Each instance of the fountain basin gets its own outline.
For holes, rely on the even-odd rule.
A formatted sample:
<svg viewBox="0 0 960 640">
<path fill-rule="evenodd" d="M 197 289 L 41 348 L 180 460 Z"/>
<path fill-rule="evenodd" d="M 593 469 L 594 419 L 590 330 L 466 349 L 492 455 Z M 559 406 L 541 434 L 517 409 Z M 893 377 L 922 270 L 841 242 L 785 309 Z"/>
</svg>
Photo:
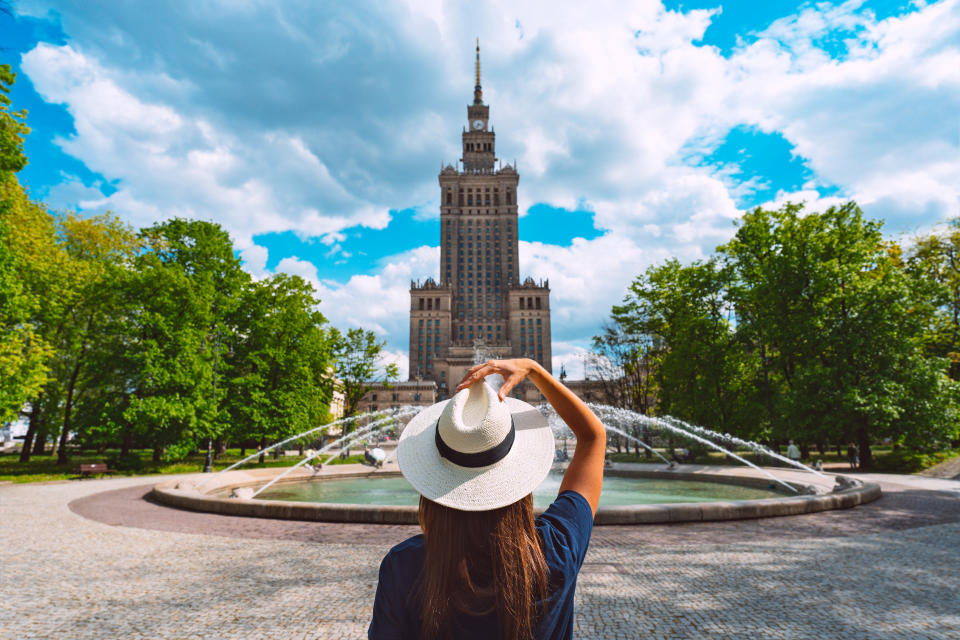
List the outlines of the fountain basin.
<svg viewBox="0 0 960 640">
<path fill-rule="evenodd" d="M 230 515 L 296 520 L 393 524 L 417 524 L 417 507 L 361 504 L 342 504 L 231 498 L 231 494 L 241 495 L 263 485 L 287 469 L 281 468 L 228 471 L 215 475 L 199 475 L 165 481 L 155 486 L 151 494 L 158 502 L 179 508 Z M 777 470 L 778 478 L 811 495 L 779 496 L 761 499 L 631 505 L 625 506 L 600 506 L 594 519 L 596 525 L 635 524 L 744 519 L 804 514 L 834 509 L 849 508 L 878 499 L 882 493 L 877 484 L 857 482 L 841 491 L 833 491 L 833 477 L 820 478 L 812 474 Z M 728 484 L 767 489 L 771 480 L 751 469 L 685 465 L 669 470 L 660 465 L 619 463 L 607 467 L 605 475 L 626 478 L 664 478 Z M 332 465 L 315 474 L 307 470 L 296 470 L 273 486 L 317 480 L 399 475 L 396 467 L 376 470 L 358 465 Z"/>
</svg>

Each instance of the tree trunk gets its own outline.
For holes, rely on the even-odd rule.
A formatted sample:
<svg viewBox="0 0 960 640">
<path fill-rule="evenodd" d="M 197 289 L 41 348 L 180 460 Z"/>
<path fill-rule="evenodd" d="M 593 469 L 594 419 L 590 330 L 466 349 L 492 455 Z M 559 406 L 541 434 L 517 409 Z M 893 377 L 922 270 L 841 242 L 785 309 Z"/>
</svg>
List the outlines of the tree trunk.
<svg viewBox="0 0 960 640">
<path fill-rule="evenodd" d="M 857 443 L 859 450 L 860 468 L 868 470 L 873 467 L 873 459 L 870 439 L 869 428 L 865 418 L 859 418 L 856 431 Z"/>
<path fill-rule="evenodd" d="M 816 443 L 816 447 L 821 457 L 825 455 L 826 453 L 826 443 L 820 441 Z"/>
<path fill-rule="evenodd" d="M 38 397 L 35 403 L 32 403 L 28 430 L 21 449 L 19 460 L 21 462 L 29 462 L 31 455 L 33 442 L 37 434 L 40 418 L 40 408 L 43 395 L 42 393 Z"/>
<path fill-rule="evenodd" d="M 132 427 L 128 424 L 124 429 L 121 447 L 121 457 L 129 455 L 133 442 L 133 436 Z"/>
<path fill-rule="evenodd" d="M 57 465 L 65 465 L 68 461 L 65 445 L 69 436 L 72 408 L 77 379 L 81 368 L 82 361 L 86 348 L 86 342 L 82 346 L 80 354 L 73 369 L 68 386 L 63 422 L 59 442 L 57 461 Z"/>
<path fill-rule="evenodd" d="M 240 450 L 241 449 L 240 453 L 240 457 L 243 458 L 246 456 L 246 442 L 245 440 L 241 442 Z"/>
<path fill-rule="evenodd" d="M 153 449 L 153 453 L 152 460 L 157 463 L 161 462 L 164 452 L 164 447 L 161 445 L 155 445 Z"/>
<path fill-rule="evenodd" d="M 265 455 L 263 451 L 264 447 L 266 446 L 265 442 L 265 438 L 262 437 L 259 442 L 258 449 L 260 451 L 259 460 L 259 464 L 263 464 L 265 460 Z"/>
<path fill-rule="evenodd" d="M 770 428 L 774 430 L 776 426 L 775 415 L 772 398 L 772 391 L 768 367 L 768 361 L 766 349 L 766 345 L 761 331 L 760 339 L 761 347 L 761 363 L 764 385 L 764 403 L 767 411 Z"/>
<path fill-rule="evenodd" d="M 801 455 L 801 459 L 806 460 L 810 459 L 810 450 L 809 445 L 805 444 L 800 444 L 799 447 Z"/>
<path fill-rule="evenodd" d="M 44 424 L 39 424 L 33 445 L 33 455 L 44 455 L 47 435 L 47 430 Z"/>
</svg>

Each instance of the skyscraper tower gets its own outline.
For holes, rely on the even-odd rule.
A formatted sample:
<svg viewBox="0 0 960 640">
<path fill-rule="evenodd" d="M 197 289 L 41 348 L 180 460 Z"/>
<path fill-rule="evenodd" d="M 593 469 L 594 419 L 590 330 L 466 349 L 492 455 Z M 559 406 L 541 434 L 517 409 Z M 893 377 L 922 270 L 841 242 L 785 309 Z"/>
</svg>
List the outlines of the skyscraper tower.
<svg viewBox="0 0 960 640">
<path fill-rule="evenodd" d="M 462 132 L 462 154 L 457 167 L 447 164 L 439 174 L 440 195 L 441 251 L 439 283 L 432 278 L 411 284 L 410 340 L 409 363 L 411 380 L 432 380 L 437 383 L 439 399 L 446 397 L 481 352 L 492 358 L 531 357 L 551 371 L 551 343 L 548 281 L 535 282 L 531 277 L 520 282 L 518 259 L 517 192 L 519 177 L 515 165 L 498 163 L 495 148 L 495 134 L 489 118 L 489 106 L 482 101 L 479 42 L 476 49 L 476 80 L 473 103 L 467 106 L 467 123 Z"/>
</svg>

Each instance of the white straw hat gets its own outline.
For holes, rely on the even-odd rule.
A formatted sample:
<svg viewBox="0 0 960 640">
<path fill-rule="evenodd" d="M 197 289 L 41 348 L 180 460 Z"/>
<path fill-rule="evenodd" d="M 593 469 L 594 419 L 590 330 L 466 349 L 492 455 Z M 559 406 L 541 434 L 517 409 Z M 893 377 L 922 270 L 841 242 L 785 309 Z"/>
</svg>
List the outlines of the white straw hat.
<svg viewBox="0 0 960 640">
<path fill-rule="evenodd" d="M 553 434 L 544 416 L 528 403 L 508 397 L 502 403 L 492 388 L 482 381 L 457 393 L 451 399 L 427 407 L 411 420 L 399 437 L 397 459 L 402 473 L 414 488 L 427 499 L 458 510 L 471 511 L 491 510 L 511 504 L 531 493 L 547 476 L 555 454 Z"/>
</svg>

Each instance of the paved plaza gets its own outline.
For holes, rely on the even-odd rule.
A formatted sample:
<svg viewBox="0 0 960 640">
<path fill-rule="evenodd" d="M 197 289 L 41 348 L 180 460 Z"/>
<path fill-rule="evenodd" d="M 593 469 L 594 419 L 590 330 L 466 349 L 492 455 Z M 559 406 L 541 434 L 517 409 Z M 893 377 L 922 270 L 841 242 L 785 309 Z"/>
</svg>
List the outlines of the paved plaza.
<svg viewBox="0 0 960 640">
<path fill-rule="evenodd" d="M 143 477 L 0 487 L 0 586 L 0 638 L 14 640 L 60 638 L 226 639 L 230 638 L 323 639 L 365 637 L 380 559 L 391 546 L 417 530 L 410 527 L 270 521 L 176 511 L 142 499 L 152 482 Z M 576 624 L 579 638 L 701 638 L 960 639 L 960 482 L 883 477 L 884 498 L 852 510 L 752 521 L 597 528 L 579 581 Z"/>
</svg>

